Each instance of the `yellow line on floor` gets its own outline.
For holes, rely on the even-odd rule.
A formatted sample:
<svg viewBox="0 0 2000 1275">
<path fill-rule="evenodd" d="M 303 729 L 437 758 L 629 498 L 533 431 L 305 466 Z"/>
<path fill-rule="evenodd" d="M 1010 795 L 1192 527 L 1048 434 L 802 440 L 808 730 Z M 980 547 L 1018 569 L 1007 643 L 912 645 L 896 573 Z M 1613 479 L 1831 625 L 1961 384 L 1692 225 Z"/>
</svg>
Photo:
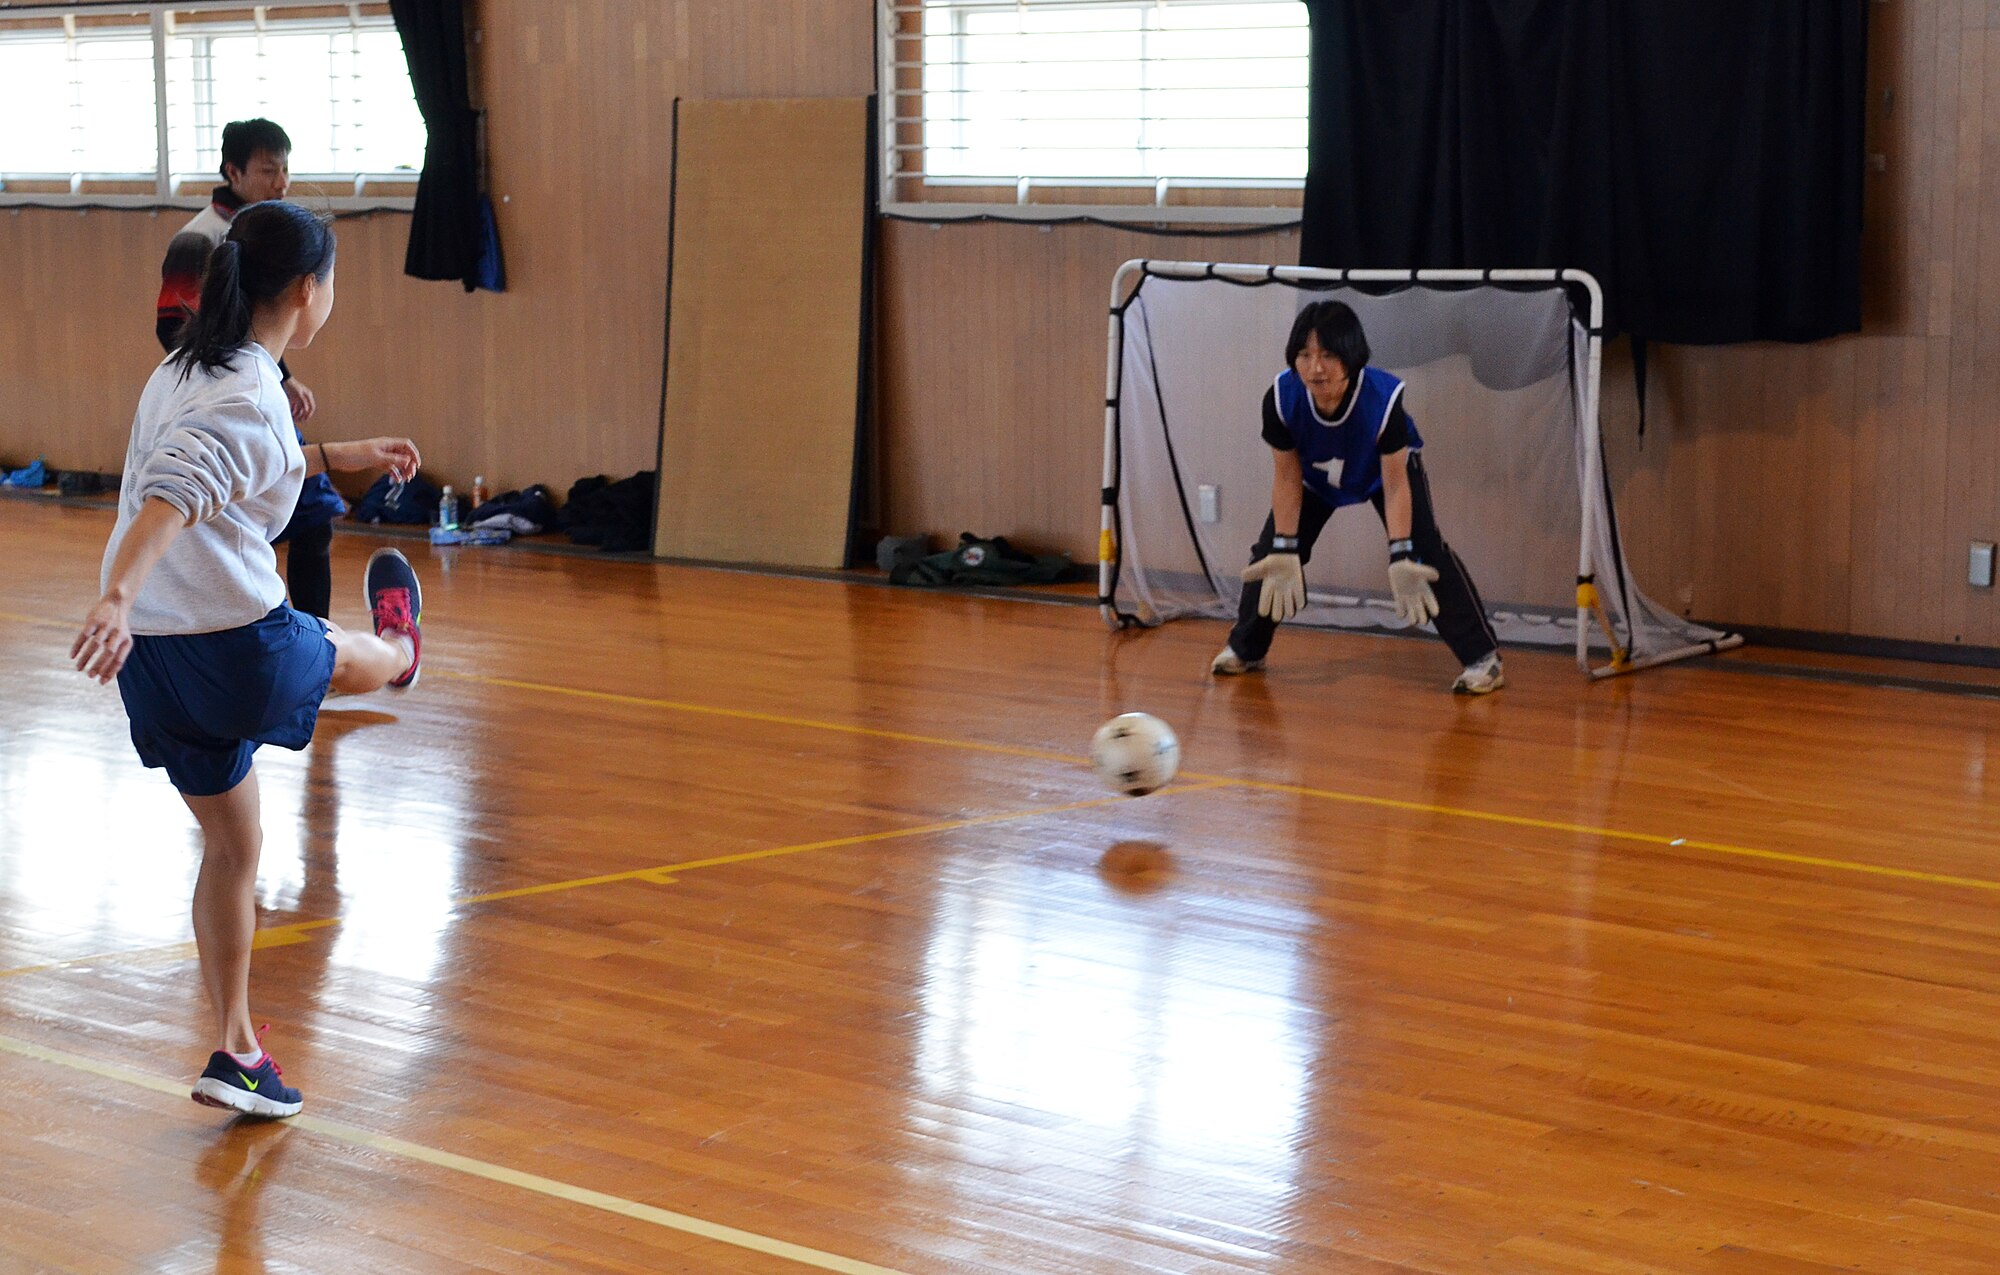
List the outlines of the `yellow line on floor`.
<svg viewBox="0 0 2000 1275">
<path fill-rule="evenodd" d="M 101 961 L 114 960 L 129 962 L 153 959 L 171 961 L 194 958 L 197 954 L 196 946 L 192 940 L 173 943 L 100 952 L 49 962 L 0 970 L 0 978 L 8 978 L 90 964 Z"/>
<path fill-rule="evenodd" d="M 439 670 L 433 675 L 487 685 L 615 703 L 669 710 L 681 713 L 797 727 L 899 741 L 1083 765 L 1088 759 L 1078 755 L 957 738 L 932 736 L 783 715 L 664 699 L 560 686 L 551 684 Z"/>
<path fill-rule="evenodd" d="M 873 843 L 1058 814 L 1121 803 L 1129 798 L 1107 797 L 1034 809 L 975 817 L 693 860 L 610 874 L 492 892 L 453 901 L 459 905 L 479 903 L 566 891 L 634 879 L 662 883 L 677 873 L 826 849 Z M 1160 796 L 1219 788 L 1224 784 L 1211 782 L 1178 786 L 1161 791 Z"/>
<path fill-rule="evenodd" d="M 314 1116 L 293 1116 L 287 1123 L 323 1137 L 585 1207 L 839 1275 L 903 1275 L 895 1270 L 548 1178 Z M 186 1100 L 189 1084 L 0 1035 L 1 1052 Z"/>
<path fill-rule="evenodd" d="M 1465 808 L 1393 799 L 1270 781 L 1249 780 L 1182 772 L 1184 779 L 1220 779 L 1226 786 L 1290 794 L 1343 803 L 1434 815 L 1654 846 L 1664 849 L 1687 850 L 1808 866 L 1986 891 L 2000 891 L 2000 881 L 1729 844 L 1540 819 Z"/>
<path fill-rule="evenodd" d="M 1961 888 L 2000 892 L 2000 881 L 1692 839 L 1556 821 L 1217 774 L 1183 771 L 1181 777 L 1214 785 L 1279 792 L 1325 800 L 1578 835 L 1637 844 L 1807 866 Z M 672 711 L 740 719 L 976 751 L 1031 757 L 1086 765 L 1083 757 L 956 738 L 917 735 L 856 725 L 695 704 L 657 698 L 593 691 L 550 684 L 461 673 L 446 673 L 461 680 L 536 692 L 644 706 Z"/>
<path fill-rule="evenodd" d="M 1284 793 L 1323 800 L 1590 837 L 1673 850 L 1685 850 L 1989 892 L 2000 892 L 2000 881 L 1848 860 L 1580 824 L 1204 772 L 1184 771 L 1182 777 L 1199 785 L 1176 790 L 1186 792 L 1228 787 Z M 733 719 L 1081 765 L 1085 757 L 953 737 L 930 736 L 843 723 L 513 679 L 437 670 L 435 676 L 532 692 L 631 705 L 688 714 Z M 624 880 L 663 882 L 674 871 L 861 843 L 1115 803 L 1124 798 L 1110 798 L 1073 805 L 771 849 L 678 865 L 667 865 L 468 897 L 456 903 L 473 903 L 569 890 Z M 0 978 L 93 961 L 143 955 L 147 951 L 182 950 L 188 945 L 178 944 L 169 949 L 143 949 L 129 954 L 107 953 L 0 972 Z M 338 924 L 338 919 L 281 926 L 259 934 L 260 947 L 302 941 L 302 937 L 277 937 L 285 932 Z M 1 611 L 0 617 L 45 625 L 51 622 Z"/>
<path fill-rule="evenodd" d="M 129 963 L 152 960 L 170 962 L 194 958 L 198 954 L 192 939 L 148 947 L 113 950 L 32 965 L 0 970 L 0 979 L 111 960 Z M 341 917 L 315 920 L 290 922 L 258 930 L 253 937 L 253 948 L 259 950 L 306 942 L 311 931 L 340 925 Z"/>
<path fill-rule="evenodd" d="M 485 893 L 452 900 L 450 906 L 457 907 L 562 892 L 628 881 L 671 885 L 675 874 L 739 863 L 1023 820 L 1122 803 L 1129 798 L 1113 796 L 1051 806 L 980 816 L 744 852 Z M 130 962 L 148 959 L 184 960 L 195 956 L 194 944 L 185 942 L 93 954 L 0 971 L 0 979 L 104 961 Z M 260 950 L 306 942 L 311 932 L 340 925 L 343 917 L 282 923 L 256 931 L 254 947 Z M 1153 795 L 1161 797 L 1203 791 L 1228 786 L 1220 781 L 1177 784 Z"/>
<path fill-rule="evenodd" d="M 1826 857 L 1548 820 L 1223 775 L 1183 772 L 1183 778 L 1204 781 L 1204 787 L 1227 786 L 1287 793 L 1332 801 L 1571 834 L 1677 850 L 1687 850 L 1998 893 L 2000 881 Z M 436 669 L 432 675 L 500 687 L 707 716 L 734 719 L 1073 764 L 1086 764 L 1081 756 L 966 739 L 924 735 L 814 719 Z M 531 893 L 645 876 L 665 869 L 650 869 L 524 891 Z M 69 624 L 0 610 L 0 618 L 58 629 Z M 0 977 L 52 967 L 40 966 L 0 972 Z M 781 848 L 759 854 L 795 853 L 795 848 Z M 87 957 L 56 964 L 70 964 L 103 958 Z M 822 848 L 817 842 L 804 848 Z"/>
</svg>

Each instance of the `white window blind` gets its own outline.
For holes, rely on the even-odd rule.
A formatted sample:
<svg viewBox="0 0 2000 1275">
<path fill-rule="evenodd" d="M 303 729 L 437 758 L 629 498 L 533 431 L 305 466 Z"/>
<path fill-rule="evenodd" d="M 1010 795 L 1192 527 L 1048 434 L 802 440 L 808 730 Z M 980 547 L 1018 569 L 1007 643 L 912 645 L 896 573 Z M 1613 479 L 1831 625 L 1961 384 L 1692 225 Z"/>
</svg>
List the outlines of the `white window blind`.
<svg viewBox="0 0 2000 1275">
<path fill-rule="evenodd" d="M 125 10 L 36 8 L 25 17 L 0 9 L 0 111 L 10 123 L 0 134 L 0 194 L 63 182 L 74 195 L 131 182 L 145 183 L 161 194 L 219 178 L 221 132 L 229 121 L 260 116 L 276 120 L 292 138 L 294 187 L 319 185 L 326 194 L 358 193 L 371 181 L 414 181 L 421 169 L 426 132 L 411 88 L 400 40 L 385 4 L 274 4 L 251 7 L 138 6 Z"/>
<path fill-rule="evenodd" d="M 150 180 L 157 166 L 152 44 L 146 28 L 84 27 L 67 35 L 61 22 L 47 21 L 0 32 L 0 111 L 7 124 L 0 132 L 0 174 L 66 176 L 72 172 L 133 174 Z"/>
<path fill-rule="evenodd" d="M 1301 0 L 883 0 L 883 202 L 962 200 L 969 189 L 990 188 L 1014 203 L 1034 203 L 1036 189 L 1137 188 L 1139 200 L 1165 203 L 1167 193 L 1300 187 L 1306 171 L 1309 28 Z"/>
</svg>

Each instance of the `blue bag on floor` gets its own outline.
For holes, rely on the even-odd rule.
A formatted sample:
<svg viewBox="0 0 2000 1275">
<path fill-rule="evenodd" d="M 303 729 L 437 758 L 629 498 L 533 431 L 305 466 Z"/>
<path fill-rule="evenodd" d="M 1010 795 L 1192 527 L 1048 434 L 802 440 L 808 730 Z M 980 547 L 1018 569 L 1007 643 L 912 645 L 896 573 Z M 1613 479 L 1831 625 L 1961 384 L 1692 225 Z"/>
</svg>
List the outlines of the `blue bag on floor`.
<svg viewBox="0 0 2000 1275">
<path fill-rule="evenodd" d="M 442 492 L 420 474 L 410 478 L 398 494 L 390 477 L 385 475 L 377 480 L 354 507 L 351 516 L 354 521 L 377 524 L 423 525 L 436 523 Z"/>
</svg>

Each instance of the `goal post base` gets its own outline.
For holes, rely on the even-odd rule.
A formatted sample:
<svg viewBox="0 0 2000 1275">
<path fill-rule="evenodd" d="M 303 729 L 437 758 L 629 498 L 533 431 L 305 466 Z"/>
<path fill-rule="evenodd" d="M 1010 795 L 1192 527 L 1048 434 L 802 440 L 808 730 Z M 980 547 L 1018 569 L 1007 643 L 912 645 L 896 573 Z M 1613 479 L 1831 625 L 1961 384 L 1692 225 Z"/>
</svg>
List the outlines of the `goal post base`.
<svg viewBox="0 0 2000 1275">
<path fill-rule="evenodd" d="M 1657 652 L 1641 657 L 1590 669 L 1589 676 L 1594 681 L 1603 680 L 1629 673 L 1713 654 L 1743 646 L 1745 641 L 1742 635 L 1732 633 L 1717 639 L 1692 644 L 1672 650 Z"/>
</svg>

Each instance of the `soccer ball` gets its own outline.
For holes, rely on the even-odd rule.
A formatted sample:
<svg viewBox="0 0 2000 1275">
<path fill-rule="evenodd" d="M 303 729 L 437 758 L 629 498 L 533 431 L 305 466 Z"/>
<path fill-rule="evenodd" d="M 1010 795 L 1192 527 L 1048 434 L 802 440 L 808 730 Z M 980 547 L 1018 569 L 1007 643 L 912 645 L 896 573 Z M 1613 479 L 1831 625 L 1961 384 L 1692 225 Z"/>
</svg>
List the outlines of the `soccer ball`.
<svg viewBox="0 0 2000 1275">
<path fill-rule="evenodd" d="M 1099 777 L 1114 790 L 1129 796 L 1142 796 L 1168 783 L 1177 772 L 1181 748 L 1173 731 L 1165 722 L 1149 714 L 1134 712 L 1119 715 L 1103 725 L 1092 738 L 1091 757 Z"/>
</svg>

